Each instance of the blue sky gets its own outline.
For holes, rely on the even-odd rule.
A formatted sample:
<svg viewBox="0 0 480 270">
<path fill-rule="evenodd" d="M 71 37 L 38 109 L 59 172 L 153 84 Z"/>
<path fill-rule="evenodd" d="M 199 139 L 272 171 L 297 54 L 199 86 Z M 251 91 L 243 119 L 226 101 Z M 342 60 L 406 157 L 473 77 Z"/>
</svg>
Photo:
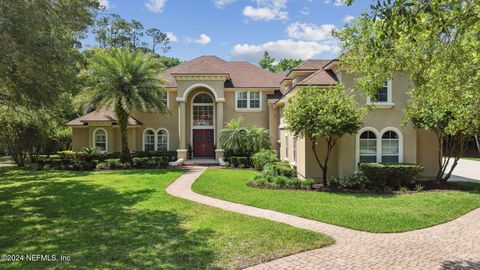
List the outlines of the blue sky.
<svg viewBox="0 0 480 270">
<path fill-rule="evenodd" d="M 146 28 L 155 27 L 170 34 L 172 49 L 165 55 L 187 60 L 203 55 L 216 55 L 227 60 L 246 60 L 256 63 L 265 50 L 277 58 L 299 58 L 303 59 L 314 58 L 332 58 L 338 54 L 339 45 L 330 35 L 331 30 L 341 28 L 345 22 L 357 17 L 366 10 L 371 1 L 367 0 L 358 0 L 351 6 L 344 5 L 342 0 L 99 0 L 105 7 L 104 13 L 116 13 L 128 20 L 135 19 L 141 21 Z M 84 42 L 86 46 L 94 44 L 93 36 L 89 36 Z"/>
</svg>

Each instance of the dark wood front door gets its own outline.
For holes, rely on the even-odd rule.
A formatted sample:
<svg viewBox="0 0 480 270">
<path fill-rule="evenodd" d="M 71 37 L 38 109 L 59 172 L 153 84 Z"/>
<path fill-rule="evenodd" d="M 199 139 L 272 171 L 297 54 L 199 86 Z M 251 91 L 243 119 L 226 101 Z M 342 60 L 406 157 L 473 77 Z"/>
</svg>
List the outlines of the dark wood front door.
<svg viewBox="0 0 480 270">
<path fill-rule="evenodd" d="M 214 151 L 214 130 L 212 129 L 194 129 L 193 132 L 193 157 L 196 158 L 213 158 L 215 154 Z"/>
</svg>

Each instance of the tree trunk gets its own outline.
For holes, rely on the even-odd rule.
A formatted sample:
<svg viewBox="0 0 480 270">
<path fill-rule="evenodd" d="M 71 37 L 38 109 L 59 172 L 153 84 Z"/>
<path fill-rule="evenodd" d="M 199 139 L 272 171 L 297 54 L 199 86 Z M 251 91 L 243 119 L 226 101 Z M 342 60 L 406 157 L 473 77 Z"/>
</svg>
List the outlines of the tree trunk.
<svg viewBox="0 0 480 270">
<path fill-rule="evenodd" d="M 324 160 L 324 164 L 321 162 L 317 152 L 316 147 L 315 140 L 311 139 L 312 145 L 312 150 L 315 156 L 317 163 L 320 167 L 322 170 L 322 182 L 325 187 L 329 186 L 327 181 L 328 175 L 327 177 L 328 169 L 328 163 L 331 152 L 338 138 L 326 138 L 327 146 L 327 150 L 326 155 Z"/>
<path fill-rule="evenodd" d="M 128 145 L 128 118 L 129 116 L 127 112 L 123 109 L 120 101 L 119 100 L 115 109 L 115 113 L 120 127 L 121 141 L 121 147 L 120 162 L 123 163 L 127 163 L 131 165 L 133 162 L 130 151 Z"/>
<path fill-rule="evenodd" d="M 480 137 L 479 139 L 478 135 L 473 136 L 475 137 L 475 140 L 478 152 L 480 155 Z"/>
</svg>

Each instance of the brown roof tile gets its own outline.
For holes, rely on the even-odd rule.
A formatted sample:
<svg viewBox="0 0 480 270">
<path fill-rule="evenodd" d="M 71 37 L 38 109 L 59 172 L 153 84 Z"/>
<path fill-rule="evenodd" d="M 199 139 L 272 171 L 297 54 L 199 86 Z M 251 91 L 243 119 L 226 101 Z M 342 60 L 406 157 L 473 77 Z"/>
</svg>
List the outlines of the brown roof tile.
<svg viewBox="0 0 480 270">
<path fill-rule="evenodd" d="M 318 59 L 310 59 L 308 60 L 307 60 L 293 69 L 294 71 L 305 70 L 316 70 L 321 69 L 331 61 L 331 58 L 330 60 Z"/>
<path fill-rule="evenodd" d="M 108 109 L 102 109 L 100 110 L 91 112 L 87 114 L 73 120 L 67 123 L 68 126 L 81 126 L 86 124 L 89 122 L 117 122 L 117 120 L 115 116 L 113 111 Z M 142 123 L 136 119 L 132 117 L 129 117 L 128 121 L 128 125 L 132 125 L 134 126 L 138 125 L 142 125 Z"/>
<path fill-rule="evenodd" d="M 225 61 L 215 56 L 202 56 L 167 70 L 159 75 L 167 81 L 167 87 L 177 87 L 176 80 L 172 75 L 181 74 L 227 74 L 230 76 L 230 80 L 226 82 L 226 87 L 236 87 L 240 88 L 251 87 L 260 87 L 275 88 L 280 87 L 280 82 L 286 74 L 280 73 L 272 73 L 248 62 L 232 61 Z"/>
<path fill-rule="evenodd" d="M 334 85 L 338 83 L 338 80 L 335 74 L 330 70 L 324 70 L 322 69 L 317 71 L 297 84 L 298 85 Z"/>
</svg>

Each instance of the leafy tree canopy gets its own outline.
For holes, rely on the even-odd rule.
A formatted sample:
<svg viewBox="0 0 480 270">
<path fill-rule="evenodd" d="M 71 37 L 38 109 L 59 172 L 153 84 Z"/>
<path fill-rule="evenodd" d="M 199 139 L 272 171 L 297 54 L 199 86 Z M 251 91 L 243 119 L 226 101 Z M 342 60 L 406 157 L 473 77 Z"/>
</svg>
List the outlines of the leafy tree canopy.
<svg viewBox="0 0 480 270">
<path fill-rule="evenodd" d="M 317 162 L 323 172 L 323 182 L 326 187 L 327 168 L 329 156 L 338 139 L 345 134 L 354 134 L 362 124 L 362 109 L 359 109 L 353 96 L 346 91 L 342 85 L 331 88 L 307 87 L 299 89 L 286 108 L 285 113 L 285 119 L 287 124 L 287 128 L 293 135 L 308 139 L 311 143 Z M 320 156 L 317 152 L 317 143 L 323 138 L 327 144 L 326 154 L 323 160 L 320 160 Z"/>
<path fill-rule="evenodd" d="M 296 59 L 281 59 L 276 65 L 275 63 L 276 59 L 270 56 L 270 54 L 266 51 L 265 50 L 263 57 L 259 61 L 259 65 L 263 68 L 268 70 L 272 72 L 278 72 L 287 71 L 287 72 L 291 70 L 302 63 L 303 61 L 304 60 Z"/>
<path fill-rule="evenodd" d="M 76 64 L 79 54 L 77 49 L 80 45 L 78 41 L 84 34 L 88 26 L 93 24 L 95 12 L 99 5 L 97 0 L 72 0 L 64 1 L 42 0 L 32 1 L 19 0 L 15 1 L 0 1 L 0 104 L 9 106 L 24 105 L 39 107 L 53 103 L 60 94 L 69 90 L 74 83 L 77 72 Z"/>
<path fill-rule="evenodd" d="M 480 3 L 475 0 L 440 0 L 424 1 L 404 0 L 390 1 L 379 1 L 370 11 L 341 31 L 336 34 L 343 43 L 342 65 L 348 70 L 360 75 L 356 87 L 366 93 L 371 94 L 397 71 L 408 72 L 412 81 L 410 99 L 406 112 L 406 121 L 411 122 L 417 127 L 435 131 L 440 144 L 439 159 L 440 168 L 437 178 L 442 178 L 448 165 L 443 161 L 443 142 L 446 137 L 452 139 L 452 146 L 446 156 L 454 156 L 454 166 L 462 154 L 465 140 L 468 136 L 472 136 L 480 131 L 480 41 Z M 443 180 L 448 179 L 450 171 Z"/>
</svg>

